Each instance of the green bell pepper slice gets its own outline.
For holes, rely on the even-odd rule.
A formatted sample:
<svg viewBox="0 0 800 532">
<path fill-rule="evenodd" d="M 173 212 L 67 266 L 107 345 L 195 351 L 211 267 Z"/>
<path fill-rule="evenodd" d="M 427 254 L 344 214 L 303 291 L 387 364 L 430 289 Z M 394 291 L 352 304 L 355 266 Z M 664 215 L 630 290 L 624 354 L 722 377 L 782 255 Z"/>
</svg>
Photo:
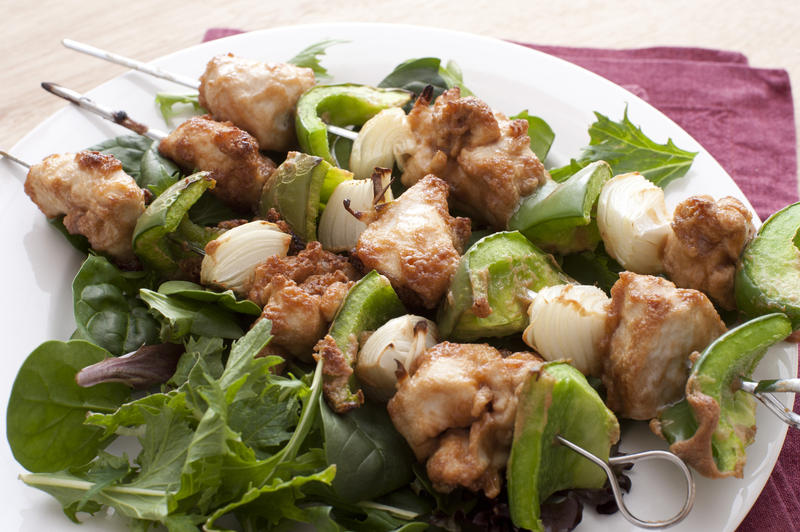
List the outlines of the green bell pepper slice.
<svg viewBox="0 0 800 532">
<path fill-rule="evenodd" d="M 553 253 L 565 254 L 594 249 L 600 240 L 599 231 L 592 214 L 602 187 L 611 177 L 611 167 L 604 161 L 597 161 L 590 164 L 561 183 L 549 181 L 529 196 L 525 197 L 509 221 L 508 227 L 512 230 L 518 230 L 536 245 L 546 251 Z"/>
<path fill-rule="evenodd" d="M 659 417 L 651 422 L 651 429 L 667 440 L 672 451 L 703 475 L 714 478 L 733 476 L 741 478 L 746 458 L 745 448 L 753 441 L 755 434 L 755 397 L 737 388 L 738 378 L 749 376 L 770 346 L 788 336 L 792 332 L 790 319 L 782 313 L 774 313 L 753 319 L 725 333 L 706 348 L 694 364 L 686 385 L 686 398 L 660 412 Z"/>
<path fill-rule="evenodd" d="M 289 152 L 285 161 L 273 172 L 262 190 L 258 211 L 262 217 L 266 217 L 270 209 L 275 209 L 287 223 L 296 236 L 307 242 L 316 240 L 316 232 L 318 217 L 336 187 L 342 182 L 354 178 L 351 172 L 333 166 L 321 158 L 297 152 Z"/>
<path fill-rule="evenodd" d="M 346 126 L 350 125 L 359 126 L 382 110 L 393 107 L 401 107 L 410 101 L 413 95 L 411 92 L 401 89 L 387 89 L 355 84 L 337 84 L 335 85 L 316 85 L 303 94 L 298 101 L 295 124 L 297 135 L 302 151 L 308 154 L 321 157 L 330 164 L 337 164 L 330 150 L 327 125 Z"/>
<path fill-rule="evenodd" d="M 363 404 L 364 398 L 353 373 L 353 368 L 359 348 L 359 336 L 366 331 L 374 331 L 391 319 L 406 314 L 405 308 L 386 277 L 372 270 L 351 288 L 331 324 L 328 335 L 317 346 L 315 356 L 323 358 L 323 393 L 331 408 L 338 413 L 344 413 Z"/>
<path fill-rule="evenodd" d="M 512 520 L 516 526 L 536 531 L 544 530 L 540 517 L 540 504 L 555 492 L 567 489 L 600 489 L 605 485 L 606 477 L 602 469 L 584 457 L 557 442 L 555 436 L 559 435 L 607 462 L 611 446 L 618 441 L 620 431 L 617 419 L 579 371 L 565 362 L 545 363 L 528 378 L 520 394 L 515 421 L 514 435 L 507 470 L 509 504 Z"/>
<path fill-rule="evenodd" d="M 506 336 L 523 330 L 529 322 L 527 310 L 531 300 L 530 291 L 537 291 L 546 286 L 573 282 L 559 268 L 552 256 L 541 251 L 517 231 L 495 233 L 481 239 L 470 247 L 462 257 L 437 317 L 437 326 L 442 337 L 460 341 L 471 341 L 481 338 Z"/>
<path fill-rule="evenodd" d="M 795 330 L 800 328 L 800 202 L 786 207 L 774 214 L 763 224 L 755 238 L 746 247 L 739 262 L 735 279 L 735 295 L 737 307 L 749 317 L 775 312 L 785 313 L 791 320 Z"/>
<path fill-rule="evenodd" d="M 196 225 L 189 218 L 187 214 L 192 205 L 202 196 L 205 191 L 214 187 L 215 181 L 209 177 L 208 172 L 199 172 L 182 179 L 169 187 L 151 203 L 137 221 L 133 234 L 132 242 L 134 251 L 144 264 L 166 276 L 175 275 L 180 269 L 180 262 L 193 254 L 181 243 L 186 242 L 191 247 L 204 248 L 207 243 L 219 235 L 218 231 Z"/>
</svg>

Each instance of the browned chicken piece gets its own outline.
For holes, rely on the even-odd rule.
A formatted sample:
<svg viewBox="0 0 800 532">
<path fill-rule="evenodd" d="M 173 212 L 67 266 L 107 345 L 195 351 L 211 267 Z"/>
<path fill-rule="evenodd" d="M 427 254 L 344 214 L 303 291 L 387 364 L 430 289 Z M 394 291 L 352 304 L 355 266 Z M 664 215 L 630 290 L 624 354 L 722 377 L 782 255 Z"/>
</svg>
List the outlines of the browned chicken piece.
<svg viewBox="0 0 800 532">
<path fill-rule="evenodd" d="M 420 461 L 427 460 L 427 472 L 437 491 L 448 492 L 460 485 L 474 491 L 483 490 L 488 497 L 498 496 L 502 485 L 501 472 L 505 467 L 510 449 L 519 391 L 531 372 L 542 361 L 530 353 L 518 353 L 505 358 L 494 348 L 486 344 L 458 344 L 443 341 L 416 358 L 387 407 L 394 425 L 405 438 Z"/>
<path fill-rule="evenodd" d="M 607 405 L 620 417 L 641 420 L 647 420 L 656 417 L 660 409 L 682 398 L 689 373 L 691 353 L 702 350 L 727 329 L 708 298 L 697 290 L 676 288 L 673 283 L 659 277 L 623 272 L 611 291 L 611 302 L 606 326 L 607 336 L 603 346 L 606 353 L 602 378 L 607 390 Z"/>
<path fill-rule="evenodd" d="M 360 275 L 347 258 L 324 250 L 319 242 L 314 241 L 307 244 L 305 249 L 301 251 L 296 255 L 283 257 L 277 256 L 270 257 L 256 268 L 254 274 L 254 281 L 247 297 L 261 306 L 266 305 L 272 295 L 273 289 L 270 282 L 274 276 L 281 275 L 293 281 L 297 284 L 306 284 L 313 293 L 321 293 L 318 286 L 326 274 L 343 274 L 345 280 L 358 280 Z"/>
<path fill-rule="evenodd" d="M 252 134 L 263 150 L 287 151 L 297 143 L 295 129 L 295 114 L 297 102 L 301 95 L 316 83 L 313 70 L 286 63 L 268 63 L 237 57 L 232 54 L 215 56 L 208 64 L 200 80 L 199 103 L 209 111 L 216 120 L 228 120 Z"/>
<path fill-rule="evenodd" d="M 323 250 L 318 242 L 312 242 L 296 256 L 272 257 L 256 268 L 253 285 L 249 293 L 249 298 L 263 306 L 262 318 L 271 319 L 273 340 L 268 347 L 271 353 L 292 356 L 310 360 L 313 347 L 319 339 L 323 337 L 348 291 L 359 276 L 354 267 L 344 258 Z"/>
<path fill-rule="evenodd" d="M 693 196 L 682 202 L 675 209 L 671 232 L 668 236 L 663 259 L 664 268 L 669 278 L 679 287 L 696 289 L 703 292 L 725 309 L 732 310 L 736 308 L 734 293 L 734 277 L 738 260 L 746 244 L 753 238 L 755 231 L 750 211 L 738 200 L 732 197 L 725 197 L 715 202 L 710 196 Z"/>
<path fill-rule="evenodd" d="M 159 152 L 172 160 L 184 170 L 190 172 L 197 170 L 209 171 L 216 184 L 212 192 L 228 205 L 239 211 L 253 211 L 257 205 L 260 198 L 262 187 L 275 168 L 274 162 L 259 152 L 259 144 L 253 136 L 238 128 L 229 122 L 216 122 L 207 115 L 191 118 L 181 124 L 159 143 Z"/>
<path fill-rule="evenodd" d="M 354 253 L 367 269 L 374 269 L 388 278 L 400 297 L 410 305 L 434 309 L 446 291 L 459 264 L 461 253 L 471 231 L 469 219 L 450 217 L 447 204 L 448 184 L 432 175 L 424 178 L 405 191 L 397 200 L 379 206 L 374 219 L 361 234 Z"/>
<path fill-rule="evenodd" d="M 459 88 L 453 88 L 439 96 L 432 107 L 423 93 L 407 117 L 414 142 L 409 144 L 400 158 L 404 171 L 401 182 L 408 187 L 427 174 L 433 174 L 442 178 L 450 185 L 451 199 L 475 218 L 487 222 L 495 228 L 504 229 L 523 196 L 529 195 L 549 177 L 546 170 L 531 149 L 527 120 L 510 120 L 502 113 L 494 112 L 486 103 L 472 96 L 461 98 Z"/>
<path fill-rule="evenodd" d="M 120 162 L 112 156 L 91 151 L 82 151 L 77 153 L 57 154 L 46 157 L 42 162 L 31 166 L 24 186 L 25 192 L 48 218 L 64 215 L 63 222 L 69 233 L 85 235 L 95 251 L 109 254 L 120 266 L 133 266 L 137 262 L 132 247 L 133 230 L 139 217 L 145 210 L 145 194 L 132 177 L 125 173 Z"/>
</svg>

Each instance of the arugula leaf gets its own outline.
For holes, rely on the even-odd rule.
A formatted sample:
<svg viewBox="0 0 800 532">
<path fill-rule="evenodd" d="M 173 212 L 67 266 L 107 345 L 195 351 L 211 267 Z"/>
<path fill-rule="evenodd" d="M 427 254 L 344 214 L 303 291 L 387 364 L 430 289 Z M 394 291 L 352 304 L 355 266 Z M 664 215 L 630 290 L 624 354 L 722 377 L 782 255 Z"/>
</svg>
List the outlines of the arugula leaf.
<svg viewBox="0 0 800 532">
<path fill-rule="evenodd" d="M 113 155 L 122 163 L 123 170 L 134 179 L 141 188 L 149 188 L 156 196 L 169 187 L 169 182 L 175 182 L 179 176 L 179 171 L 176 165 L 158 153 L 156 142 L 146 137 L 138 135 L 124 135 L 109 139 L 87 149 Z"/>
<path fill-rule="evenodd" d="M 230 404 L 229 423 L 233 429 L 241 434 L 242 441 L 254 450 L 258 459 L 266 459 L 274 453 L 277 446 L 289 440 L 293 434 L 289 428 L 296 426 L 299 419 L 300 404 L 298 394 L 304 386 L 300 381 L 287 379 L 285 385 L 279 384 L 282 379 L 274 378 L 275 382 L 269 384 L 259 393 Z"/>
<path fill-rule="evenodd" d="M 98 427 L 103 429 L 103 439 L 113 434 L 125 434 L 127 428 L 140 426 L 146 423 L 146 415 L 154 415 L 163 410 L 168 409 L 188 418 L 193 416 L 193 411 L 187 403 L 186 393 L 173 391 L 168 393 L 154 393 L 121 405 L 115 412 L 105 414 L 94 412 L 86 416 L 86 424 Z M 136 433 L 130 430 L 131 435 Z"/>
<path fill-rule="evenodd" d="M 297 55 L 286 61 L 299 67 L 311 68 L 317 78 L 328 78 L 330 77 L 326 68 L 323 67 L 320 62 L 320 57 L 325 55 L 327 48 L 334 45 L 351 42 L 346 40 L 333 39 L 329 39 L 311 45 L 301 51 Z"/>
<path fill-rule="evenodd" d="M 141 299 L 146 303 L 161 322 L 161 339 L 165 342 L 178 342 L 184 337 L 190 334 L 198 336 L 213 336 L 230 339 L 242 337 L 243 331 L 231 313 L 222 307 L 215 305 L 208 305 L 201 302 L 162 294 L 142 287 L 139 292 Z"/>
<path fill-rule="evenodd" d="M 378 84 L 378 87 L 387 88 L 400 88 L 408 90 L 419 96 L 427 85 L 433 86 L 433 95 L 434 99 L 446 90 L 457 86 L 460 87 L 462 96 L 468 96 L 474 94 L 464 86 L 461 71 L 457 64 L 453 61 L 448 62 L 446 67 L 442 67 L 440 58 L 430 57 L 424 58 L 410 59 L 400 64 Z M 409 106 L 414 105 L 410 102 Z"/>
<path fill-rule="evenodd" d="M 208 379 L 219 379 L 224 369 L 222 361 L 222 355 L 225 347 L 222 339 L 213 337 L 202 337 L 194 338 L 190 337 L 185 346 L 185 352 L 179 361 L 175 372 L 168 383 L 170 386 L 180 387 L 184 385 L 195 387 L 206 383 Z"/>
<path fill-rule="evenodd" d="M 172 93 L 160 92 L 156 94 L 155 101 L 158 106 L 164 120 L 168 123 L 173 117 L 183 114 L 185 105 L 191 106 L 194 114 L 204 114 L 208 112 L 199 104 L 199 93 Z M 180 104 L 182 106 L 177 110 L 173 109 Z"/>
<path fill-rule="evenodd" d="M 164 521 L 169 510 L 165 492 L 161 490 L 152 490 L 113 484 L 91 495 L 92 510 L 97 511 L 100 505 L 112 506 L 121 514 L 132 518 L 159 521 Z M 55 473 L 21 474 L 20 479 L 28 485 L 46 492 L 55 497 L 62 505 L 66 514 L 74 518 L 74 513 L 87 495 L 95 486 L 94 482 L 85 478 L 66 471 Z"/>
<path fill-rule="evenodd" d="M 540 117 L 530 115 L 526 109 L 515 115 L 510 117 L 510 119 L 525 119 L 528 123 L 528 134 L 530 138 L 530 147 L 540 161 L 544 162 L 551 147 L 554 140 L 555 134 L 548 124 Z"/>
<path fill-rule="evenodd" d="M 83 425 L 88 412 L 112 412 L 130 396 L 130 389 L 118 383 L 102 384 L 84 389 L 75 382 L 75 375 L 81 368 L 105 359 L 110 354 L 105 350 L 84 340 L 72 340 L 68 342 L 50 341 L 43 343 L 28 356 L 19 371 L 13 385 L 7 411 L 7 436 L 13 455 L 21 465 L 32 472 L 50 472 L 87 463 L 110 442 L 97 427 Z"/>
<path fill-rule="evenodd" d="M 674 179 L 681 177 L 687 173 L 697 153 L 679 149 L 669 138 L 666 144 L 658 144 L 649 138 L 629 120 L 626 108 L 621 122 L 615 122 L 598 112 L 594 112 L 598 120 L 589 127 L 590 142 L 578 160 L 573 160 L 569 165 L 550 171 L 554 180 L 561 181 L 576 171 L 594 161 L 603 160 L 611 165 L 613 175 L 637 171 L 658 186 L 664 187 Z"/>
<path fill-rule="evenodd" d="M 137 349 L 143 345 L 157 343 L 159 324 L 148 312 L 146 307 L 136 296 L 140 287 L 149 286 L 152 279 L 141 272 L 122 272 L 106 259 L 100 256 L 90 255 L 84 262 L 74 280 L 72 285 L 74 314 L 78 331 L 80 336 L 107 350 L 114 355 L 120 355 Z"/>
<path fill-rule="evenodd" d="M 296 505 L 296 501 L 304 497 L 303 489 L 306 485 L 314 483 L 330 484 L 334 477 L 336 470 L 335 466 L 331 466 L 320 472 L 308 475 L 297 475 L 287 480 L 277 479 L 268 485 L 257 488 L 251 488 L 238 500 L 220 508 L 211 515 L 204 525 L 205 530 L 218 530 L 215 526 L 215 522 L 223 516 L 237 510 L 248 513 L 250 519 L 256 516 L 266 521 L 267 525 L 274 525 L 287 518 L 295 520 L 304 515 L 301 509 Z"/>
<path fill-rule="evenodd" d="M 321 400 L 320 405 L 325 443 L 325 453 L 328 463 L 337 465 L 337 474 L 332 485 L 338 496 L 347 501 L 354 502 L 373 498 L 390 492 L 408 483 L 413 477 L 413 456 L 409 447 L 394 427 L 383 405 L 368 402 L 356 409 L 341 415 L 336 414 Z"/>
<path fill-rule="evenodd" d="M 238 300 L 235 294 L 231 289 L 223 292 L 216 292 L 205 289 L 200 285 L 186 281 L 168 281 L 161 284 L 158 289 L 159 293 L 169 296 L 178 296 L 184 298 L 203 302 L 216 303 L 229 310 L 240 313 L 253 315 L 257 316 L 261 314 L 261 308 L 254 302 L 246 299 L 242 300 Z"/>
</svg>

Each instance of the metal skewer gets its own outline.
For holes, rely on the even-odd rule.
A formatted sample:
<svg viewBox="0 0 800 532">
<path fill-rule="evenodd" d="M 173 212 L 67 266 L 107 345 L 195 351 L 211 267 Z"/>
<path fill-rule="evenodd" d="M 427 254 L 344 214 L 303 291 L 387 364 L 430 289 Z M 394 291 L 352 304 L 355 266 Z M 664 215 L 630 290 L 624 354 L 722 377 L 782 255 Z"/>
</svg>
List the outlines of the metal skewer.
<svg viewBox="0 0 800 532">
<path fill-rule="evenodd" d="M 676 524 L 683 520 L 689 513 L 693 506 L 695 497 L 695 485 L 691 471 L 681 459 L 671 452 L 660 450 L 647 451 L 633 454 L 609 458 L 607 462 L 579 446 L 556 434 L 556 441 L 587 458 L 603 469 L 609 480 L 619 510 L 625 519 L 639 527 L 647 529 L 665 528 Z M 669 461 L 677 465 L 685 477 L 687 490 L 687 497 L 681 510 L 671 518 L 657 521 L 651 521 L 639 519 L 631 513 L 625 504 L 622 491 L 620 487 L 615 474 L 611 466 L 627 464 L 654 459 L 660 459 Z"/>
<path fill-rule="evenodd" d="M 65 47 L 117 64 L 131 68 L 156 77 L 177 83 L 196 90 L 201 86 L 199 80 L 166 71 L 162 69 L 150 66 L 142 62 L 80 42 L 65 38 L 61 41 Z M 330 133 L 353 140 L 357 138 L 357 132 L 344 128 L 332 125 L 327 125 L 327 128 Z"/>
<path fill-rule="evenodd" d="M 779 419 L 795 429 L 800 429 L 800 416 L 789 409 L 774 396 L 771 392 L 785 392 L 796 393 L 800 392 L 800 379 L 795 378 L 772 380 L 752 381 L 742 378 L 738 384 L 740 389 L 753 395 L 769 410 L 776 415 Z"/>
<path fill-rule="evenodd" d="M 54 83 L 46 82 L 42 82 L 41 86 L 49 92 L 67 100 L 80 107 L 96 114 L 106 119 L 156 141 L 160 141 L 166 138 L 167 134 L 158 130 L 152 129 L 145 125 L 130 118 L 125 111 L 115 111 L 96 104 L 95 102 L 79 93 L 66 88 Z"/>
<path fill-rule="evenodd" d="M 171 81 L 188 87 L 197 90 L 200 85 L 199 81 L 186 76 L 176 74 L 151 66 L 139 61 L 125 57 L 121 55 L 106 51 L 96 47 L 66 38 L 62 40 L 62 44 L 66 47 L 94 57 L 98 58 L 137 70 L 150 75 Z"/>
<path fill-rule="evenodd" d="M 8 159 L 28 169 L 30 169 L 32 165 L 6 152 L 7 151 L 0 150 L 0 156 Z"/>
</svg>

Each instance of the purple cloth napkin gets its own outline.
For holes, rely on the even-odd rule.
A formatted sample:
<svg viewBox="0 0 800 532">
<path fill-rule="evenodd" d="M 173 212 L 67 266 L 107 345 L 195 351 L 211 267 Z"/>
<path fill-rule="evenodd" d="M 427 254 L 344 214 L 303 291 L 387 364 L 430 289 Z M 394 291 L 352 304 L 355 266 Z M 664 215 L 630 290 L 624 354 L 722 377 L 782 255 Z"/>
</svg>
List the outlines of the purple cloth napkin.
<svg viewBox="0 0 800 532">
<path fill-rule="evenodd" d="M 797 201 L 797 160 L 793 105 L 788 72 L 780 69 L 763 69 L 750 67 L 745 56 L 736 52 L 696 48 L 665 47 L 619 50 L 546 46 L 517 43 L 567 60 L 594 72 L 630 90 L 670 117 L 703 145 L 727 171 L 749 199 L 762 219 L 788 204 Z M 800 431 L 790 430 L 773 473 L 754 506 L 739 527 L 739 532 L 793 530 L 800 528 Z M 214 28 L 206 32 L 204 41 L 241 33 L 236 29 Z M 795 402 L 794 411 L 800 413 L 800 397 Z"/>
</svg>

